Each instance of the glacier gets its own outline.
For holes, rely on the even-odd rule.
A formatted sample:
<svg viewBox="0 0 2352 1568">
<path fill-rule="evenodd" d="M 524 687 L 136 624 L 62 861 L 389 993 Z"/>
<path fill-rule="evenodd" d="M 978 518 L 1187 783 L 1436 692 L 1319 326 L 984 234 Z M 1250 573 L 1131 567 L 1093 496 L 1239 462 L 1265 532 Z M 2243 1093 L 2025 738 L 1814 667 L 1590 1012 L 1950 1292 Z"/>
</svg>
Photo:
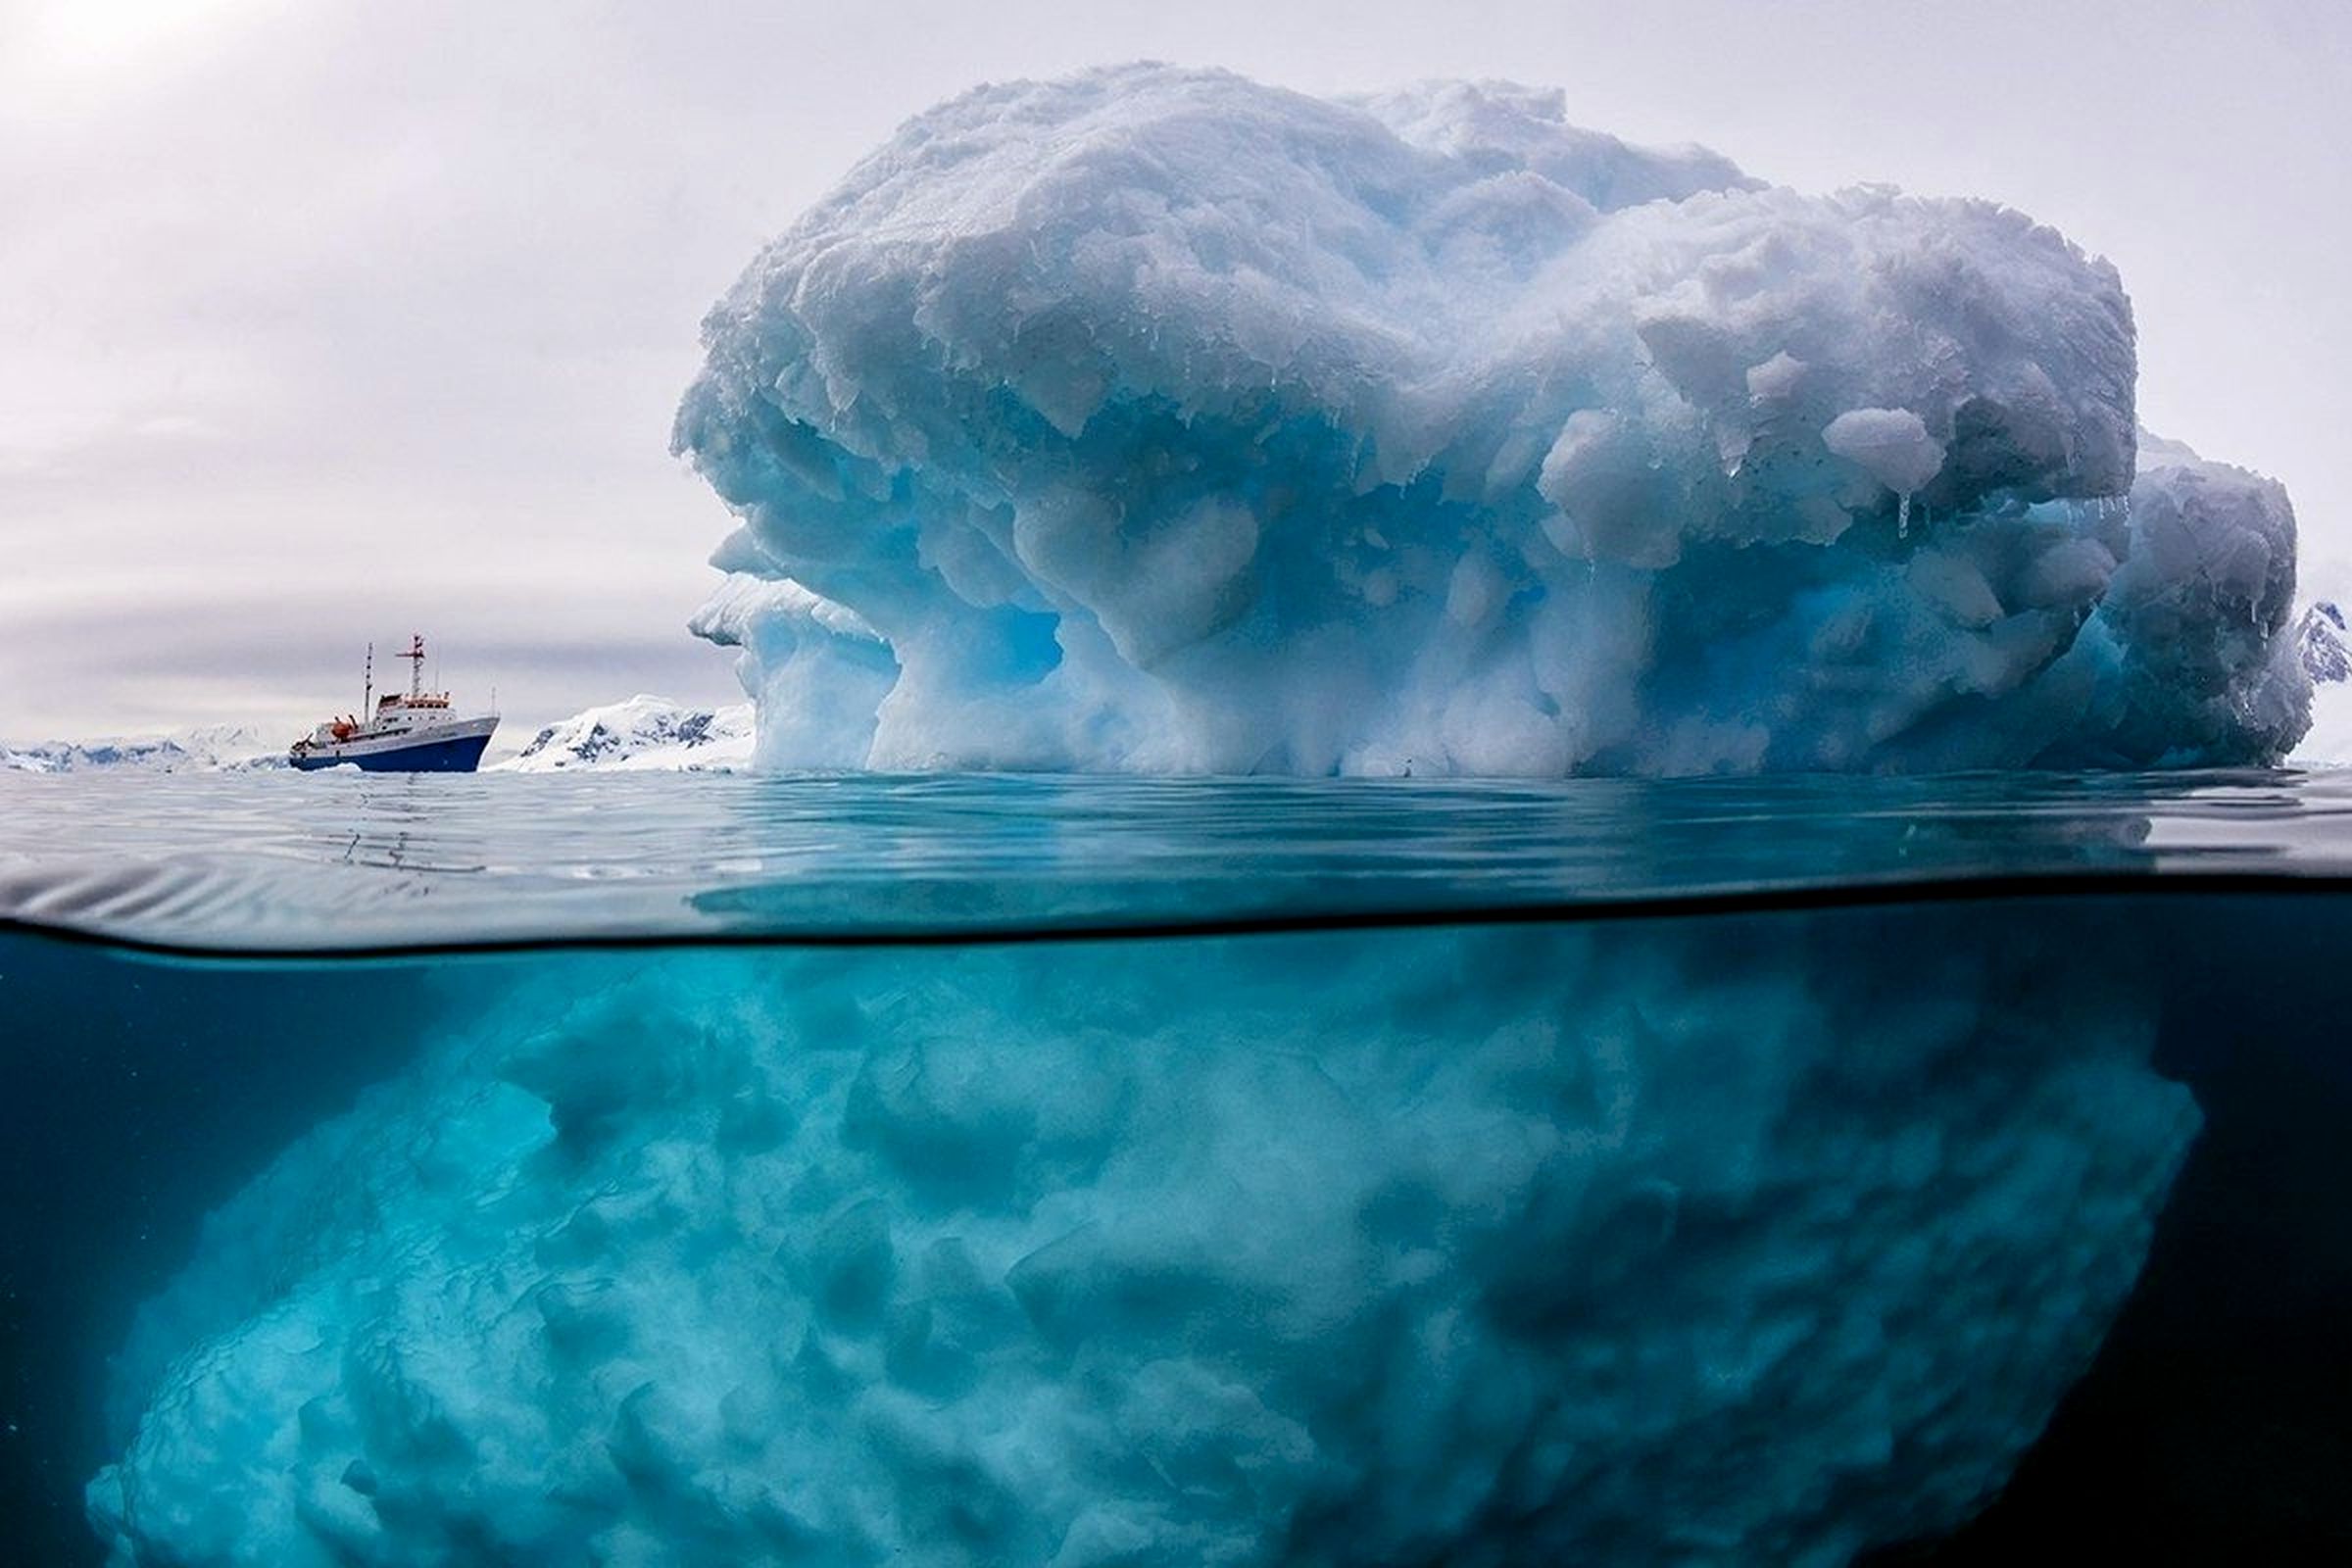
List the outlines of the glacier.
<svg viewBox="0 0 2352 1568">
<path fill-rule="evenodd" d="M 116 1366 L 117 1458 L 88 1485 L 88 1513 L 117 1564 L 852 1564 L 1830 1563 L 1956 1526 L 2002 1483 L 2125 1299 L 2199 1115 L 2188 1090 L 2150 1068 L 2157 1009 L 2133 942 L 2058 906 L 1844 910 L 1694 920 L 930 948 L 560 955 L 389 975 L 390 999 L 438 996 L 417 1060 L 290 1146 L 207 1220 L 185 1270 L 145 1306 Z"/>
<path fill-rule="evenodd" d="M 911 120 L 761 253 L 705 321 L 706 364 L 680 405 L 673 441 L 741 518 L 712 559 L 731 578 L 699 628 L 740 651 L 764 766 L 1500 775 L 2220 764 L 2278 760 L 2308 723 L 2309 686 L 2284 635 L 2294 599 L 2294 514 L 2278 485 L 2136 431 L 2134 322 L 2117 270 L 2013 210 L 1868 186 L 1818 197 L 1764 183 L 1705 149 L 1644 149 L 1570 123 L 1561 94 L 1498 83 L 1437 82 L 1365 98 L 1323 100 L 1219 72 L 1140 65 L 979 88 Z"/>
</svg>

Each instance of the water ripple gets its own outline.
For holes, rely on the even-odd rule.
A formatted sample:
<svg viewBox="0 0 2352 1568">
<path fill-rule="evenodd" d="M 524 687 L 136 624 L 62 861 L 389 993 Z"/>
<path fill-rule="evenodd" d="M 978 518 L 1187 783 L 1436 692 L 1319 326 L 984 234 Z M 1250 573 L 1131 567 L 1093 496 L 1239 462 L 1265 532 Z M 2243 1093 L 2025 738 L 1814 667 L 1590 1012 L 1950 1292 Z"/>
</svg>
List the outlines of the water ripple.
<svg viewBox="0 0 2352 1568">
<path fill-rule="evenodd" d="M 2241 772 L 2153 774 L 1977 774 L 1929 778 L 1805 777 L 1487 783 L 1340 780 L 1123 779 L 964 775 L 323 775 L 0 776 L 0 919 L 117 939 L 218 951 L 335 951 L 579 940 L 972 935 L 1262 920 L 1441 917 L 1762 895 L 2129 876 L 2352 878 L 2352 773 Z"/>
</svg>

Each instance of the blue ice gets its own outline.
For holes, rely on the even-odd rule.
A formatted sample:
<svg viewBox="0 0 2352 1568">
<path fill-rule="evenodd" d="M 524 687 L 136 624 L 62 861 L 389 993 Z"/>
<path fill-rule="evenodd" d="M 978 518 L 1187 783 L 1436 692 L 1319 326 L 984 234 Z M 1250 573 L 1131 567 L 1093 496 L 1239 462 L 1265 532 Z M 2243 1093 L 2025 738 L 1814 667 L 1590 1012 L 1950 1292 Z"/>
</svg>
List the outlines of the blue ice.
<svg viewBox="0 0 2352 1568">
<path fill-rule="evenodd" d="M 433 1025 L 425 1058 L 295 1145 L 210 1218 L 185 1273 L 147 1306 L 119 1367 L 123 1447 L 87 1495 L 118 1564 L 1060 1564 L 1842 1562 L 1864 1547 L 1952 1529 L 2000 1485 L 2125 1299 L 2198 1115 L 2187 1090 L 2150 1070 L 2154 1007 L 2113 963 L 1965 911 L 898 951 L 535 956 Z"/>
<path fill-rule="evenodd" d="M 1645 150 L 1569 123 L 1560 94 L 1489 83 L 1432 83 L 1369 99 L 1322 100 L 1215 72 L 1141 65 L 977 89 L 912 120 L 760 256 L 706 321 L 707 364 L 680 408 L 675 441 L 742 518 L 715 561 L 743 576 L 700 621 L 706 634 L 740 648 L 770 765 L 1539 775 L 2262 762 L 2282 757 L 2308 722 L 2308 684 L 2281 638 L 2294 596 L 2294 514 L 2278 484 L 2136 435 L 2134 322 L 2117 270 L 2013 210 L 1872 187 L 1814 197 L 1760 182 L 1703 149 Z"/>
</svg>

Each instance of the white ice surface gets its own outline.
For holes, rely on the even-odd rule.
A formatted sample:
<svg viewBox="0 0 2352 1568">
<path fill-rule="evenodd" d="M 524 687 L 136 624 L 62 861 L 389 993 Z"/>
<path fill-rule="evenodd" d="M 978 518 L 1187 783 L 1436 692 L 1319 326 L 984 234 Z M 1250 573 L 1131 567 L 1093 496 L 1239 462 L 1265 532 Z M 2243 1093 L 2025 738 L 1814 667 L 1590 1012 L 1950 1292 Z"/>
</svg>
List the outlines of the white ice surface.
<svg viewBox="0 0 2352 1568">
<path fill-rule="evenodd" d="M 2162 453 L 2134 484 L 2134 329 L 2116 271 L 2014 211 L 1872 187 L 1816 197 L 1759 183 L 1703 150 L 1647 151 L 1570 125 L 1559 95 L 1493 84 L 1433 83 L 1370 99 L 1329 102 L 1210 72 L 1141 66 L 976 89 L 908 122 L 763 253 L 706 321 L 707 365 L 681 406 L 676 442 L 744 519 L 718 564 L 857 612 L 855 636 L 826 626 L 806 596 L 732 616 L 769 764 L 1382 773 L 1680 772 L 2275 760 L 2303 726 L 2302 696 L 2269 659 L 2293 600 L 2293 514 L 2267 480 Z"/>
</svg>

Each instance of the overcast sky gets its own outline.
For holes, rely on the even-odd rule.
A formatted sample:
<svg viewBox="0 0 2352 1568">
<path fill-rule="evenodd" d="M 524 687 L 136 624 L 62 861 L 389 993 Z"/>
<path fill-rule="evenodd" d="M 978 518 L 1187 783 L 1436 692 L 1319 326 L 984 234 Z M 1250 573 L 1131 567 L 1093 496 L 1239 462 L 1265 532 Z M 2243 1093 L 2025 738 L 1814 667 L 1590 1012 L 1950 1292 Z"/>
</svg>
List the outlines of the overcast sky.
<svg viewBox="0 0 2352 1568">
<path fill-rule="evenodd" d="M 1198 0 L 865 4 L 281 3 L 277 0 L 0 0 L 0 735 L 20 741 L 253 721 L 289 733 L 356 701 L 359 648 L 427 633 L 463 702 L 498 694 L 512 732 L 639 689 L 707 702 L 736 696 L 726 657 L 684 634 L 728 515 L 666 450 L 671 410 L 698 363 L 698 318 L 759 248 L 904 118 L 972 83 L 1143 57 L 1220 65 L 1308 91 L 1362 89 L 1432 75 L 1498 76 L 1566 88 L 1573 120 L 1642 141 L 1706 141 L 1763 177 L 1816 191 L 1868 179 L 2013 203 L 2119 264 L 2137 310 L 2146 423 L 2288 482 L 2304 524 L 2307 588 L 2352 588 L 2352 531 L 2335 485 L 2352 318 L 2342 277 L 2352 187 L 2352 4 L 2345 0 L 1711 3 Z"/>
</svg>

